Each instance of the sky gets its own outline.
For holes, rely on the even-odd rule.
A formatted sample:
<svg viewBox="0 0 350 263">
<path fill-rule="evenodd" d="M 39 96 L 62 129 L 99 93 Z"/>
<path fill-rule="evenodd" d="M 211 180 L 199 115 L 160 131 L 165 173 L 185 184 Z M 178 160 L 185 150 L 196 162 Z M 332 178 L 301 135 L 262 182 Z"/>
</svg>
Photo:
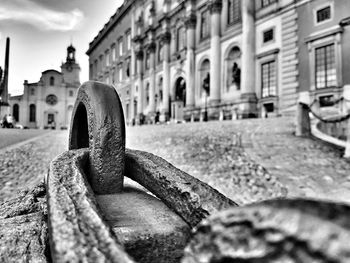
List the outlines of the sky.
<svg viewBox="0 0 350 263">
<path fill-rule="evenodd" d="M 88 80 L 88 57 L 85 53 L 89 44 L 117 9 L 123 2 L 123 0 L 104 0 L 100 1 L 94 0 L 0 0 L 0 66 L 4 68 L 5 55 L 6 37 L 10 37 L 9 93 L 12 95 L 18 95 L 23 93 L 23 81 L 27 79 L 30 83 L 39 81 L 42 72 L 48 69 L 55 69 L 60 71 L 61 63 L 65 61 L 66 55 L 66 48 L 72 43 L 76 50 L 76 60 L 80 64 L 81 70 L 80 79 L 82 83 Z"/>
</svg>

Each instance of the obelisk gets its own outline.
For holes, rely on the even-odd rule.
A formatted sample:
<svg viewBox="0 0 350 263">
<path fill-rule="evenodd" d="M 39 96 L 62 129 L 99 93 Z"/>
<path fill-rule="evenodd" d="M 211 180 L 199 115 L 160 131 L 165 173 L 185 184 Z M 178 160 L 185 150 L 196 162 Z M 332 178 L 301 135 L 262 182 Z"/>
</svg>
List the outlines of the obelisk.
<svg viewBox="0 0 350 263">
<path fill-rule="evenodd" d="M 0 117 L 2 118 L 5 114 L 9 114 L 10 113 L 10 109 L 8 101 L 8 81 L 9 65 L 9 61 L 10 43 L 10 39 L 11 38 L 7 37 L 6 42 L 5 65 L 4 68 L 3 77 L 0 81 Z"/>
</svg>

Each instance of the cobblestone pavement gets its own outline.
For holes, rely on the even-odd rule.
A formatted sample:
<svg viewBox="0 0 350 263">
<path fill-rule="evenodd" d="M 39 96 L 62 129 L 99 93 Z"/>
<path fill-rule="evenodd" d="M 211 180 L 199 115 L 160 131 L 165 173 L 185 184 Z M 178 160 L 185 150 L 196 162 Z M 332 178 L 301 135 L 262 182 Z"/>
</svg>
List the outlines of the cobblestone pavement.
<svg viewBox="0 0 350 263">
<path fill-rule="evenodd" d="M 48 170 L 49 162 L 56 156 L 67 149 L 68 141 L 68 131 L 50 131 L 35 139 L 12 146 L 0 150 L 0 203 L 16 196 L 18 191 L 23 190 L 27 188 L 31 188 L 42 180 L 43 180 Z M 13 134 L 8 134 L 9 137 L 16 136 L 17 132 Z M 24 138 L 20 134 L 19 138 Z"/>
<path fill-rule="evenodd" d="M 39 136 L 48 132 L 48 130 L 30 129 L 26 130 L 16 129 L 6 129 L 0 128 L 0 149 L 15 144 L 13 143 L 18 143 L 34 137 Z"/>
<path fill-rule="evenodd" d="M 265 119 L 199 123 L 176 124 L 133 127 L 127 127 L 127 147 L 151 152 L 162 157 L 177 167 L 206 182 L 240 204 L 244 204 L 264 199 L 285 195 L 287 187 L 289 197 L 312 197 L 350 202 L 350 162 L 342 159 L 339 152 L 324 144 L 312 139 L 295 137 L 292 133 L 294 129 L 292 118 L 276 118 L 274 119 Z M 0 202 L 16 195 L 17 191 L 34 185 L 41 180 L 46 173 L 50 161 L 61 152 L 67 149 L 68 131 L 51 131 L 39 138 L 12 148 L 5 148 L 0 151 Z M 242 141 L 243 149 L 239 146 L 239 133 L 242 134 Z"/>
<path fill-rule="evenodd" d="M 294 119 L 288 118 L 273 118 L 269 119 L 262 119 L 186 124 L 173 124 L 165 126 L 153 126 L 133 127 L 127 128 L 127 146 L 133 148 L 149 151 L 159 155 L 171 162 L 176 166 L 208 183 L 237 202 L 243 204 L 271 197 L 268 191 L 280 191 L 280 186 L 273 183 L 273 189 L 266 189 L 272 179 L 281 182 L 288 190 L 288 197 L 303 197 L 318 198 L 350 202 L 350 162 L 341 158 L 341 154 L 337 151 L 321 142 L 307 138 L 301 138 L 293 136 L 294 128 Z M 242 144 L 247 156 L 243 156 L 247 163 L 251 159 L 265 167 L 269 173 L 264 177 L 256 177 L 241 184 L 242 178 L 235 168 L 237 161 L 232 150 L 237 138 L 236 133 L 240 133 L 242 137 Z M 261 190 L 267 190 L 257 196 L 254 190 L 254 186 L 260 186 L 265 185 Z M 249 179 L 249 172 L 250 166 L 246 164 L 247 174 Z M 251 186 L 248 190 L 245 186 Z"/>
</svg>

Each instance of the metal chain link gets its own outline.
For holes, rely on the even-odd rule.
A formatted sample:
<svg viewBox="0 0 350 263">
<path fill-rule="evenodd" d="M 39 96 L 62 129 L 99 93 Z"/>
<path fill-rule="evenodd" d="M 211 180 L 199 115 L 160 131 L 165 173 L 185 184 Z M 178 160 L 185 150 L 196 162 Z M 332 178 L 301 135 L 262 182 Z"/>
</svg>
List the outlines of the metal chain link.
<svg viewBox="0 0 350 263">
<path fill-rule="evenodd" d="M 309 105 L 303 104 L 308 107 L 309 110 L 314 116 L 315 117 L 321 121 L 327 123 L 336 123 L 345 121 L 349 119 L 350 117 L 350 113 L 347 114 L 347 115 L 336 117 L 338 118 L 330 119 L 326 119 L 322 118 L 319 114 L 315 113 L 312 109 L 312 107 L 316 102 L 320 102 L 319 101 L 318 99 L 314 99 L 312 103 Z M 342 101 L 350 102 L 350 100 L 346 99 L 343 97 L 342 97 L 334 101 L 334 105 L 339 103 Z"/>
</svg>

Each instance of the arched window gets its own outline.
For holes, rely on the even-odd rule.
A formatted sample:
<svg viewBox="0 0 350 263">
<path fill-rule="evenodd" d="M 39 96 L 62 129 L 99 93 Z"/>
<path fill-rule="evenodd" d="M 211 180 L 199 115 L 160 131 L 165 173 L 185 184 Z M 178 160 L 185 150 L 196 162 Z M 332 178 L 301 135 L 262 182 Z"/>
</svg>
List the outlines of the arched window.
<svg viewBox="0 0 350 263">
<path fill-rule="evenodd" d="M 31 122 L 35 122 L 36 120 L 36 108 L 35 104 L 31 104 L 29 107 L 29 121 Z"/>
<path fill-rule="evenodd" d="M 50 86 L 54 86 L 55 84 L 55 79 L 52 75 L 50 78 Z"/>
<path fill-rule="evenodd" d="M 30 95 L 35 95 L 35 88 L 31 88 L 30 91 Z"/>
<path fill-rule="evenodd" d="M 14 104 L 13 107 L 13 116 L 14 118 L 18 123 L 19 119 L 19 106 L 18 104 Z"/>
<path fill-rule="evenodd" d="M 241 78 L 241 53 L 240 48 L 236 46 L 232 48 L 228 54 L 227 58 L 225 59 L 226 67 L 226 84 L 227 82 L 226 88 L 227 93 L 231 90 L 240 90 L 240 85 L 241 81 L 240 76 Z"/>
<path fill-rule="evenodd" d="M 210 96 L 210 63 L 209 59 L 205 59 L 202 63 L 200 67 L 200 94 L 201 96 L 205 95 Z"/>
<path fill-rule="evenodd" d="M 71 90 L 69 92 L 69 97 L 73 97 L 74 96 L 74 92 L 75 91 Z"/>
</svg>

